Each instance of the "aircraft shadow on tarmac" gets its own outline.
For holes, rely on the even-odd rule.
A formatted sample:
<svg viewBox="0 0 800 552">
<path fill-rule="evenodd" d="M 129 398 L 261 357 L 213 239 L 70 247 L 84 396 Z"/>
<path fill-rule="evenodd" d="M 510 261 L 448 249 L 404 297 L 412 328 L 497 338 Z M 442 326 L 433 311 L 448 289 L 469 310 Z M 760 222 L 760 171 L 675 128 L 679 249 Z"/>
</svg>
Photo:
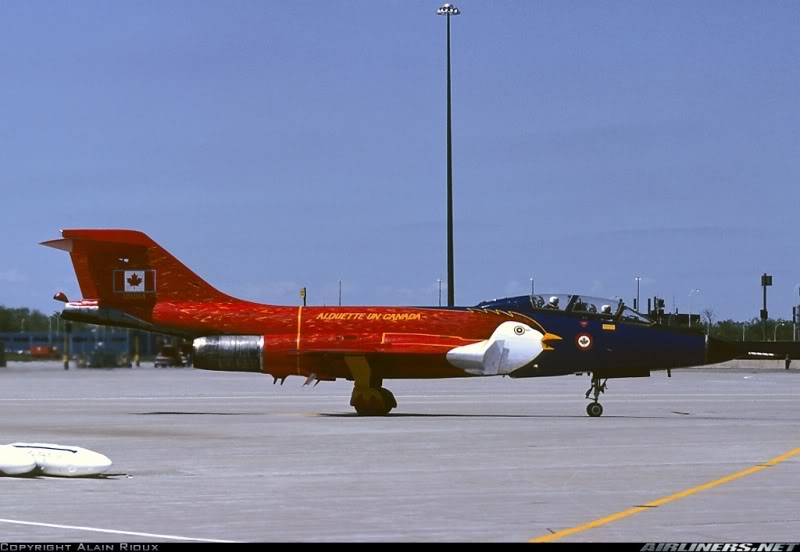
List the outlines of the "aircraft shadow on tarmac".
<svg viewBox="0 0 800 552">
<path fill-rule="evenodd" d="M 551 414 L 529 415 L 501 414 L 450 414 L 442 413 L 438 414 L 428 413 L 393 413 L 381 418 L 398 418 L 402 417 L 423 418 L 429 417 L 434 418 L 498 418 L 545 419 L 587 419 L 586 415 L 555 415 Z M 626 419 L 671 420 L 681 418 L 691 419 L 692 421 L 703 420 L 736 421 L 783 421 L 781 417 L 771 418 L 751 417 L 699 416 L 686 412 L 673 411 L 669 415 L 657 416 L 604 415 L 602 419 Z M 365 418 L 355 413 L 316 413 L 314 416 L 338 418 Z"/>
<path fill-rule="evenodd" d="M 264 413 L 258 412 L 205 412 L 183 411 L 157 411 L 155 412 L 147 412 L 129 413 L 133 415 L 198 415 L 221 416 L 235 416 L 258 415 L 264 415 Z"/>
<path fill-rule="evenodd" d="M 318 413 L 310 412 L 305 414 L 309 416 L 332 418 L 374 419 L 379 418 L 470 418 L 543 419 L 583 419 L 588 417 L 580 414 L 569 415 L 541 414 L 476 414 L 422 413 L 393 413 L 385 416 L 371 417 L 365 417 L 353 412 L 327 413 Z M 604 415 L 603 419 L 635 419 L 658 420 L 674 419 L 678 417 L 689 417 L 693 420 L 748 421 L 762 420 L 760 421 L 781 420 L 783 418 L 769 418 L 710 416 L 694 415 L 690 412 L 672 411 L 668 415 L 658 416 Z M 129 413 L 133 415 L 146 415 L 167 416 L 171 415 L 202 416 L 267 416 L 271 414 L 263 412 L 204 412 L 182 411 L 157 411 L 155 412 L 145 412 Z"/>
<path fill-rule="evenodd" d="M 440 417 L 445 418 L 559 418 L 563 419 L 572 418 L 585 418 L 588 416 L 582 415 L 543 415 L 501 414 L 450 414 L 442 413 L 438 414 L 432 413 L 394 413 L 380 418 L 420 417 L 421 418 L 429 417 L 434 418 Z M 317 415 L 323 417 L 346 418 L 365 418 L 356 413 L 318 413 Z M 606 416 L 606 418 L 645 419 L 661 419 L 664 417 L 648 416 Z"/>
<path fill-rule="evenodd" d="M 130 478 L 133 477 L 126 473 L 109 473 L 89 475 L 79 476 L 65 477 L 46 475 L 38 471 L 35 471 L 27 474 L 9 475 L 0 472 L 0 479 L 6 478 L 7 479 L 45 480 L 51 479 L 60 480 L 83 480 L 92 479 L 90 480 L 106 479 L 113 480 Z"/>
<path fill-rule="evenodd" d="M 372 417 L 364 417 L 355 412 L 347 412 L 343 413 L 307 413 L 311 416 L 339 418 L 362 418 L 366 419 L 385 418 L 416 417 L 422 418 L 426 417 L 459 418 L 586 418 L 586 415 L 526 415 L 504 414 L 478 414 L 414 413 L 395 413 L 384 416 Z M 156 412 L 147 412 L 129 413 L 133 415 L 187 415 L 210 416 L 235 416 L 258 415 L 268 415 L 268 413 L 254 412 L 203 412 L 181 411 L 158 411 Z M 606 418 L 652 419 L 663 419 L 663 417 L 651 416 L 612 416 Z M 689 413 L 675 413 L 687 415 Z"/>
</svg>

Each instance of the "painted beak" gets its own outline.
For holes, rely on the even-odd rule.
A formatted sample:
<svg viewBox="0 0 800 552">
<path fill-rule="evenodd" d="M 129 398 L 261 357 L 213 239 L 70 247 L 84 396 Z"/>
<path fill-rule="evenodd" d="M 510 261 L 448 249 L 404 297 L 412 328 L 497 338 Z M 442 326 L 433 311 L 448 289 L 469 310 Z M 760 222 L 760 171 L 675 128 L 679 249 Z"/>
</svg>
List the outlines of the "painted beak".
<svg viewBox="0 0 800 552">
<path fill-rule="evenodd" d="M 555 350 L 552 342 L 563 340 L 560 336 L 550 333 L 545 333 L 541 340 L 542 344 L 542 351 Z"/>
</svg>

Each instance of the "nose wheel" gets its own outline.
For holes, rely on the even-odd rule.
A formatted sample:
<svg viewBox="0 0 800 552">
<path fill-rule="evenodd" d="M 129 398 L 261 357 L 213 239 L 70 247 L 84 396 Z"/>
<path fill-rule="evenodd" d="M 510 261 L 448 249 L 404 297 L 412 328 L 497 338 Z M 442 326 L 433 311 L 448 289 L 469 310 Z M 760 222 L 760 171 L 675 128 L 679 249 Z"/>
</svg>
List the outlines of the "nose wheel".
<svg viewBox="0 0 800 552">
<path fill-rule="evenodd" d="M 602 405 L 598 402 L 593 402 L 588 404 L 586 409 L 587 413 L 590 417 L 598 417 L 602 415 L 603 409 Z"/>
<path fill-rule="evenodd" d="M 607 388 L 607 379 L 601 382 L 601 378 L 593 374 L 592 379 L 592 383 L 585 395 L 588 400 L 593 393 L 593 402 L 587 405 L 586 412 L 591 417 L 598 417 L 602 415 L 603 411 L 603 407 L 598 401 L 600 394 L 604 393 Z"/>
</svg>

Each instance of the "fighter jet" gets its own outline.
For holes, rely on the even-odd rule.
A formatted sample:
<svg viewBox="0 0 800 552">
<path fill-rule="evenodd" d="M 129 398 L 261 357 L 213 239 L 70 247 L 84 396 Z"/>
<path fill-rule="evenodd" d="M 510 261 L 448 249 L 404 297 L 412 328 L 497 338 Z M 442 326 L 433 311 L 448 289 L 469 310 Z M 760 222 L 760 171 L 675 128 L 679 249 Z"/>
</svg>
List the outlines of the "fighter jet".
<svg viewBox="0 0 800 552">
<path fill-rule="evenodd" d="M 69 252 L 84 299 L 70 302 L 62 292 L 54 297 L 64 302 L 62 319 L 138 329 L 193 339 L 193 366 L 199 369 L 264 373 L 282 381 L 289 376 L 302 376 L 307 383 L 345 378 L 354 382 L 350 403 L 359 415 L 385 415 L 398 405 L 393 395 L 382 383 L 391 379 L 507 376 L 517 378 L 569 375 L 581 372 L 592 374 L 587 415 L 595 417 L 604 412 L 599 400 L 610 378 L 647 377 L 653 371 L 721 362 L 746 354 L 737 345 L 716 340 L 696 331 L 661 326 L 618 301 L 574 295 L 530 295 L 494 300 L 471 307 L 360 307 L 280 306 L 260 304 L 235 298 L 215 289 L 142 232 L 130 230 L 76 229 L 62 231 L 62 238 L 42 244 Z"/>
</svg>

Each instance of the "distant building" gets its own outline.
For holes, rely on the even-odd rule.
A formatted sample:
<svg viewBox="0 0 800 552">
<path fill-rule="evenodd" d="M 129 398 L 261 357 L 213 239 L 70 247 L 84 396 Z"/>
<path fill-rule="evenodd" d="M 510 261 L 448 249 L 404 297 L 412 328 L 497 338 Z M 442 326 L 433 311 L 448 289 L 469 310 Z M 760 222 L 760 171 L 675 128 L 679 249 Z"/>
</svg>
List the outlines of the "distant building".
<svg viewBox="0 0 800 552">
<path fill-rule="evenodd" d="M 68 335 L 70 356 L 92 352 L 99 347 L 118 353 L 124 353 L 133 354 L 133 340 L 134 332 L 123 329 L 97 327 L 89 331 L 73 332 Z M 63 355 L 64 337 L 64 332 L 0 332 L 0 342 L 4 343 L 6 353 L 30 354 L 40 358 L 48 356 L 59 358 Z M 140 338 L 139 350 L 141 355 L 148 356 L 155 355 L 165 338 L 159 335 L 146 332 L 139 332 Z M 46 353 L 51 351 L 50 356 Z"/>
</svg>

